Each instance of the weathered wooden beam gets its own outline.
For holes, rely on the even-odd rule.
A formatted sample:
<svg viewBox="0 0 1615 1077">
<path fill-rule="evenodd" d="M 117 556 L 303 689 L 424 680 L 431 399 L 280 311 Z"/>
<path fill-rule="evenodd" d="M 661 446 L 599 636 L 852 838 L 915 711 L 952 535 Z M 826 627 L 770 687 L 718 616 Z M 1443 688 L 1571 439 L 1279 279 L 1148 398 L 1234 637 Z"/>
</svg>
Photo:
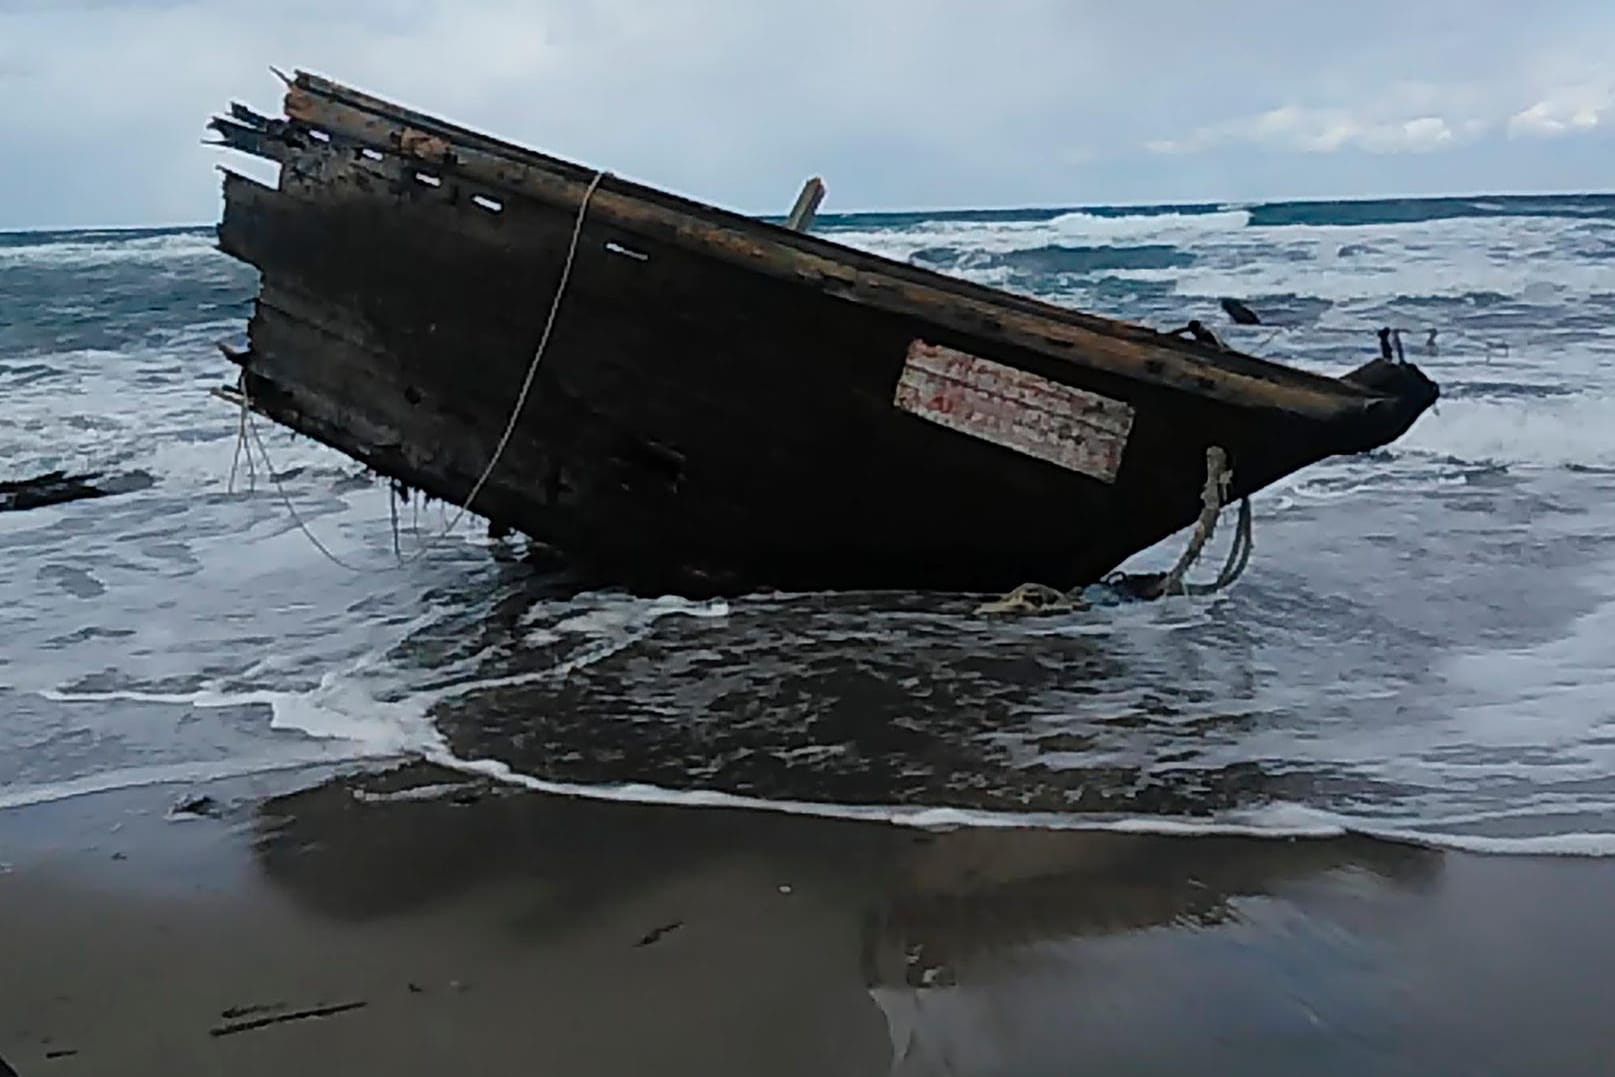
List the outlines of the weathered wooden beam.
<svg viewBox="0 0 1615 1077">
<path fill-rule="evenodd" d="M 237 102 L 232 102 L 230 109 L 231 117 L 240 122 L 257 128 L 261 130 L 267 129 L 275 122 L 272 118 L 256 112 L 244 104 Z"/>
<path fill-rule="evenodd" d="M 214 145 L 222 145 L 234 150 L 273 160 L 284 160 L 292 150 L 290 146 L 269 129 L 216 116 L 207 126 L 221 137 Z"/>
<path fill-rule="evenodd" d="M 803 232 L 810 230 L 815 216 L 825 194 L 825 187 L 821 179 L 815 176 L 807 180 L 800 192 L 795 203 L 786 220 L 786 227 L 794 231 Z"/>
<path fill-rule="evenodd" d="M 1052 359 L 1242 407 L 1281 409 L 1318 419 L 1349 419 L 1376 405 L 1378 399 L 1345 382 L 1230 352 L 1215 353 L 1140 327 L 1082 314 L 837 246 L 783 228 L 761 233 L 754 221 L 607 177 L 592 195 L 588 216 L 764 274 L 788 279 L 845 300 L 919 318 L 971 335 L 989 334 Z M 574 211 L 593 177 L 593 172 L 411 113 L 311 76 L 300 75 L 285 99 L 287 115 L 308 127 L 430 166 L 461 184 L 466 193 L 517 194 Z M 383 163 L 360 160 L 341 165 L 361 169 Z M 323 146 L 308 152 L 330 154 Z"/>
</svg>

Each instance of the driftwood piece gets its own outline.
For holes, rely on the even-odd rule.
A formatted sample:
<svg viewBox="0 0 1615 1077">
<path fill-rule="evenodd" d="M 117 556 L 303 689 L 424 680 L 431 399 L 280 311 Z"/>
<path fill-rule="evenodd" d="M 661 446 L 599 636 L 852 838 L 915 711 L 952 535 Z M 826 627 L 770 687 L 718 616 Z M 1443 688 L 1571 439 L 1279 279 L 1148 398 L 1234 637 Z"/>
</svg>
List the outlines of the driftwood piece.
<svg viewBox="0 0 1615 1077">
<path fill-rule="evenodd" d="M 209 1034 L 216 1038 L 240 1034 L 283 1023 L 322 1019 L 365 1007 L 367 1002 L 361 1000 L 315 1007 L 290 1012 L 277 1013 L 242 1020 L 228 1021 L 209 1029 Z"/>
<path fill-rule="evenodd" d="M 1261 324 L 1261 319 L 1250 307 L 1238 300 L 1230 297 L 1221 299 L 1220 305 L 1234 323 L 1241 325 L 1256 325 Z"/>
<path fill-rule="evenodd" d="M 137 491 L 152 486 L 155 480 L 146 472 L 136 471 L 105 477 L 98 473 L 72 475 L 58 471 L 21 480 L 0 481 L 0 511 L 20 511 L 81 500 Z"/>
</svg>

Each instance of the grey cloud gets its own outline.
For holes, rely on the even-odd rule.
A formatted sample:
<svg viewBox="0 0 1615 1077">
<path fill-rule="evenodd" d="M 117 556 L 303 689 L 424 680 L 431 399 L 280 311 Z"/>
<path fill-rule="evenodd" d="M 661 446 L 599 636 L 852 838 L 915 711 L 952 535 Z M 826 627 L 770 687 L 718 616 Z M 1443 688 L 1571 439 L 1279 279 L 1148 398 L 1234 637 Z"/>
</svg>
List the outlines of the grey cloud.
<svg viewBox="0 0 1615 1077">
<path fill-rule="evenodd" d="M 809 11 L 753 0 L 364 0 L 23 2 L 0 0 L 0 62 L 9 98 L 0 120 L 10 164 L 0 169 L 0 226 L 202 220 L 217 213 L 216 154 L 199 146 L 207 116 L 236 96 L 273 109 L 279 90 L 267 67 L 306 67 L 525 143 L 742 209 L 778 210 L 809 172 L 827 176 L 831 208 L 1242 198 L 1458 188 L 1482 172 L 1540 188 L 1608 183 L 1579 142 L 1610 137 L 1609 102 L 1596 96 L 1615 35 L 1615 10 L 1601 0 L 1538 5 L 1527 21 L 1505 0 L 1365 0 L 1348 8 L 1254 0 L 1231 19 L 1225 6 L 1190 1 L 1119 4 L 1063 1 L 823 0 Z M 1519 136 L 1553 134 L 1552 151 L 1521 154 Z"/>
<path fill-rule="evenodd" d="M 1517 136 L 1557 136 L 1608 128 L 1615 120 L 1615 72 L 1599 80 L 1560 88 L 1511 117 L 1508 126 L 1509 134 Z"/>
<path fill-rule="evenodd" d="M 1346 109 L 1310 109 L 1285 105 L 1259 115 L 1201 128 L 1182 140 L 1155 140 L 1146 144 L 1154 152 L 1172 154 L 1195 153 L 1215 146 L 1248 142 L 1308 153 L 1328 153 L 1353 148 L 1375 153 L 1428 152 L 1450 147 L 1461 138 L 1480 136 L 1486 129 L 1485 121 L 1469 121 L 1456 130 L 1443 116 L 1427 115 L 1382 121 L 1358 115 Z"/>
</svg>

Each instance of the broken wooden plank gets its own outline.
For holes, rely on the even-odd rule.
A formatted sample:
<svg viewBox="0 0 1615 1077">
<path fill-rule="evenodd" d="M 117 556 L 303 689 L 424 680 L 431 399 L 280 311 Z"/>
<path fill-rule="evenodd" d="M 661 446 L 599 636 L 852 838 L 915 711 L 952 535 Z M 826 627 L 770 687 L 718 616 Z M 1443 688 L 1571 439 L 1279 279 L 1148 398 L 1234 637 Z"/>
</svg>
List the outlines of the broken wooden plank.
<svg viewBox="0 0 1615 1077">
<path fill-rule="evenodd" d="M 278 134 L 263 128 L 216 116 L 209 124 L 210 129 L 220 136 L 218 141 L 210 144 L 220 145 L 253 155 L 279 161 L 290 155 L 292 148 L 285 143 Z"/>
<path fill-rule="evenodd" d="M 237 121 L 261 129 L 266 129 L 273 123 L 281 122 L 257 112 L 244 104 L 237 102 L 232 102 L 230 109 L 231 117 Z"/>
<path fill-rule="evenodd" d="M 815 176 L 806 181 L 786 219 L 785 226 L 793 231 L 804 232 L 810 230 L 815 216 L 825 194 L 825 188 L 820 178 Z"/>
</svg>

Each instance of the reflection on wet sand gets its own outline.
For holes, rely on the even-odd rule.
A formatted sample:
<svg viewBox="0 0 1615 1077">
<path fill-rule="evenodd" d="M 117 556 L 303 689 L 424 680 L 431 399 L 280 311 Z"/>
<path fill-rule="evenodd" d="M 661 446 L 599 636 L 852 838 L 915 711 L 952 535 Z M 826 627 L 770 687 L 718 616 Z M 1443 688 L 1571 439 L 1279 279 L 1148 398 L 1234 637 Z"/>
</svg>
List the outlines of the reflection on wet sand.
<svg viewBox="0 0 1615 1077">
<path fill-rule="evenodd" d="M 134 790 L 0 813 L 0 961 L 0 1056 L 20 1073 L 153 1075 L 310 1073 L 791 1075 L 1146 1074 L 1606 1074 L 1615 1050 L 1604 989 L 1615 952 L 1607 908 L 1615 867 L 1610 861 L 1469 856 L 1353 838 L 1297 840 L 980 829 L 941 832 L 777 813 L 603 802 L 515 791 L 417 764 L 390 772 L 212 784 L 210 814 L 169 823 L 177 790 Z"/>
<path fill-rule="evenodd" d="M 1441 856 L 1431 850 L 1356 838 L 1299 841 L 1217 837 L 1186 838 L 1090 832 L 1019 830 L 958 830 L 916 845 L 896 860 L 893 882 L 878 904 L 878 925 L 869 936 L 871 985 L 919 987 L 969 982 L 972 967 L 1003 967 L 1006 955 L 1041 943 L 1165 927 L 1211 927 L 1236 920 L 1239 899 L 1282 893 L 1284 886 L 1331 873 L 1359 872 L 1396 887 L 1415 888 L 1426 885 L 1439 869 Z"/>
<path fill-rule="evenodd" d="M 813 1058 L 836 1073 L 873 1073 L 926 1056 L 928 1000 L 964 991 L 988 1002 L 1023 975 L 1058 978 L 1081 970 L 1080 948 L 1051 967 L 1037 952 L 1051 944 L 1165 927 L 1196 928 L 1238 921 L 1239 902 L 1331 876 L 1365 878 L 1375 886 L 1415 892 L 1437 876 L 1443 857 L 1433 851 L 1355 839 L 1292 841 L 981 829 L 938 832 L 755 812 L 681 809 L 533 795 L 464 782 L 451 774 L 414 769 L 337 781 L 263 803 L 257 817 L 256 856 L 272 885 L 315 914 L 355 922 L 462 907 L 477 894 L 497 894 L 499 961 L 519 969 L 593 939 L 591 970 L 571 969 L 565 997 L 545 997 L 556 1025 L 591 1024 L 585 1014 L 609 1008 L 623 1036 L 655 1036 L 671 1022 L 684 1028 L 729 1028 L 738 1021 L 798 1059 Z M 525 987 L 518 976 L 504 990 L 542 992 L 542 978 Z M 622 1006 L 628 997 L 645 1000 L 648 1010 Z"/>
</svg>

